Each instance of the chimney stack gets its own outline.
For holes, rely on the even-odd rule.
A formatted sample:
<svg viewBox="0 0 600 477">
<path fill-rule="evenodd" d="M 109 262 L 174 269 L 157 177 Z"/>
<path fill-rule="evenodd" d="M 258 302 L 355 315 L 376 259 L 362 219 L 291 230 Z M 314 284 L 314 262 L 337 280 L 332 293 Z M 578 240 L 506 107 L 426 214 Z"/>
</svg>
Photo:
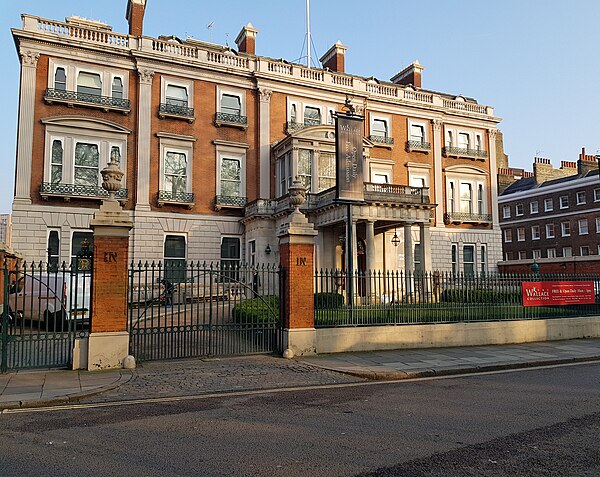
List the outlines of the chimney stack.
<svg viewBox="0 0 600 477">
<path fill-rule="evenodd" d="M 332 71 L 341 73 L 345 72 L 345 53 L 348 48 L 338 40 L 319 60 L 322 64 L 323 68 L 327 68 Z"/>
<path fill-rule="evenodd" d="M 235 41 L 238 47 L 238 51 L 250 55 L 255 55 L 256 37 L 258 30 L 254 28 L 252 24 L 248 23 L 245 27 L 242 28 Z"/>
<path fill-rule="evenodd" d="M 582 148 L 582 152 L 580 153 L 579 158 L 577 162 L 577 173 L 580 175 L 584 175 L 591 171 L 598 170 L 599 165 L 594 155 L 590 154 L 590 155 L 586 154 L 585 148 Z"/>
<path fill-rule="evenodd" d="M 143 19 L 145 11 L 146 0 L 128 0 L 128 2 L 126 14 L 126 18 L 129 24 L 129 35 L 136 36 L 142 36 Z"/>
<path fill-rule="evenodd" d="M 551 163 L 550 159 L 538 157 L 534 157 L 533 172 L 535 180 L 535 184 L 538 185 L 543 183 L 554 178 L 553 175 L 554 169 Z"/>
<path fill-rule="evenodd" d="M 424 67 L 420 64 L 418 60 L 415 60 L 412 64 L 408 66 L 404 69 L 391 78 L 391 82 L 395 84 L 404 85 L 413 85 L 414 87 L 421 88 L 422 84 L 421 78 Z"/>
</svg>

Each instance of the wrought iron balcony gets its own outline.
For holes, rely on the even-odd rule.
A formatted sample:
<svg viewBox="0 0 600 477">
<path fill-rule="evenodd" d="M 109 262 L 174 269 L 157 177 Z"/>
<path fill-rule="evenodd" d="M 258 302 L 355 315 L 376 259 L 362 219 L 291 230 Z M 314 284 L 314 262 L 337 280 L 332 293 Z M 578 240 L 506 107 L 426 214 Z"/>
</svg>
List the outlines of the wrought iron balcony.
<svg viewBox="0 0 600 477">
<path fill-rule="evenodd" d="M 215 125 L 220 126 L 224 125 L 238 127 L 245 129 L 248 127 L 247 120 L 247 116 L 242 116 L 242 115 L 220 112 L 215 113 Z"/>
<path fill-rule="evenodd" d="M 247 197 L 231 196 L 227 196 L 217 195 L 215 199 L 215 206 L 216 210 L 223 208 L 244 208 L 247 202 Z"/>
<path fill-rule="evenodd" d="M 321 121 L 321 119 L 313 118 L 305 118 L 304 121 L 304 126 L 306 127 L 317 126 L 322 124 Z"/>
<path fill-rule="evenodd" d="M 102 96 L 88 93 L 84 93 L 48 88 L 45 92 L 44 98 L 47 103 L 51 104 L 55 102 L 60 103 L 66 103 L 71 106 L 75 104 L 95 107 L 107 110 L 117 110 L 125 113 L 130 111 L 130 101 L 127 99 Z"/>
<path fill-rule="evenodd" d="M 375 135 L 369 135 L 369 140 L 376 144 L 378 144 L 390 146 L 394 145 L 394 138 L 389 136 Z"/>
<path fill-rule="evenodd" d="M 487 151 L 479 149 L 462 148 L 450 147 L 443 147 L 443 154 L 447 157 L 459 157 L 476 159 L 485 160 L 488 156 Z"/>
<path fill-rule="evenodd" d="M 487 224 L 492 222 L 492 214 L 480 214 L 460 212 L 451 212 L 444 214 L 444 222 L 447 224 L 455 223 L 456 224 L 464 223 Z"/>
<path fill-rule="evenodd" d="M 174 192 L 170 191 L 160 190 L 158 194 L 158 202 L 159 208 L 165 204 L 174 204 L 185 205 L 191 209 L 195 204 L 195 194 L 187 192 Z"/>
<path fill-rule="evenodd" d="M 406 148 L 407 152 L 415 151 L 422 152 L 429 152 L 431 149 L 431 145 L 429 142 L 419 141 L 413 141 L 409 140 L 406 144 Z"/>
<path fill-rule="evenodd" d="M 183 105 L 167 103 L 161 103 L 159 106 L 159 112 L 158 110 L 159 117 L 163 118 L 166 117 L 179 118 L 187 120 L 190 122 L 194 122 L 194 109 Z"/>
<path fill-rule="evenodd" d="M 365 200 L 368 202 L 403 204 L 401 203 L 420 204 L 430 204 L 429 187 L 415 187 L 403 185 L 376 183 L 367 183 L 364 183 Z"/>
<path fill-rule="evenodd" d="M 307 127 L 302 123 L 301 123 L 294 121 L 287 121 L 285 125 L 286 129 L 286 133 L 291 134 L 292 134 Z"/>
<path fill-rule="evenodd" d="M 99 186 L 91 186 L 76 184 L 54 183 L 42 183 L 40 190 L 40 194 L 44 199 L 48 199 L 50 197 L 61 197 L 67 201 L 73 198 L 103 199 L 109 197 L 108 191 Z M 121 201 L 126 201 L 128 197 L 128 193 L 127 189 L 120 189 L 115 195 L 116 198 Z"/>
</svg>

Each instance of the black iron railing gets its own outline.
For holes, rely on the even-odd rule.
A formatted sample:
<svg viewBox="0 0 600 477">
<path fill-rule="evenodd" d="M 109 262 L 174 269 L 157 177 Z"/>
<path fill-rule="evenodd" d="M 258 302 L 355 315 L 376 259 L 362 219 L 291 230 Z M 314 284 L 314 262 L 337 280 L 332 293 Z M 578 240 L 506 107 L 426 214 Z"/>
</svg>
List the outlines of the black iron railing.
<svg viewBox="0 0 600 477">
<path fill-rule="evenodd" d="M 393 145 L 394 143 L 394 138 L 389 136 L 375 135 L 369 135 L 369 140 L 376 144 Z"/>
<path fill-rule="evenodd" d="M 454 212 L 444 213 L 444 219 L 445 223 L 488 223 L 492 222 L 492 214 L 478 214 L 474 213 Z"/>
<path fill-rule="evenodd" d="M 233 196 L 229 196 L 217 195 L 215 201 L 216 206 L 221 207 L 245 207 L 247 201 L 246 197 Z"/>
<path fill-rule="evenodd" d="M 238 114 L 234 114 L 221 112 L 217 112 L 215 115 L 215 122 L 222 124 L 229 124 L 247 126 L 247 117 Z"/>
<path fill-rule="evenodd" d="M 443 154 L 446 156 L 464 157 L 471 158 L 484 159 L 488 157 L 487 151 L 479 149 L 462 148 L 452 147 L 445 147 L 443 150 Z"/>
<path fill-rule="evenodd" d="M 194 118 L 194 109 L 186 106 L 174 104 L 164 103 L 159 104 L 159 115 L 163 116 L 168 115 L 175 116 L 179 116 L 187 118 Z"/>
<path fill-rule="evenodd" d="M 130 101 L 127 99 L 103 96 L 92 94 L 48 88 L 46 89 L 44 98 L 48 102 L 59 102 L 76 103 L 96 105 L 106 107 L 111 109 L 130 110 Z"/>
<path fill-rule="evenodd" d="M 105 198 L 109 196 L 108 192 L 100 186 L 94 186 L 75 184 L 53 183 L 42 183 L 40 190 L 40 195 L 45 196 L 80 197 L 97 198 Z M 118 199 L 128 199 L 128 193 L 127 189 L 121 189 L 114 195 Z"/>
<path fill-rule="evenodd" d="M 178 203 L 191 204 L 195 202 L 195 194 L 188 192 L 176 192 L 160 190 L 158 194 L 158 198 L 159 202 L 174 202 Z"/>
<path fill-rule="evenodd" d="M 407 151 L 427 151 L 431 150 L 431 145 L 429 142 L 421 141 L 415 141 L 409 140 L 406 145 Z"/>
</svg>

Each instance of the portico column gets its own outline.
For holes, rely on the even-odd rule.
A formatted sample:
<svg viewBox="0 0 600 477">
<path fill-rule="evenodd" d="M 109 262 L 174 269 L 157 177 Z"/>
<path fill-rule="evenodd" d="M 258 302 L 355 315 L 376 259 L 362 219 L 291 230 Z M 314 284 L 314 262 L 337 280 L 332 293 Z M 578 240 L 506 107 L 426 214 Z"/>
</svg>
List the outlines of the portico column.
<svg viewBox="0 0 600 477">
<path fill-rule="evenodd" d="M 367 275 L 366 277 L 367 295 L 373 301 L 373 294 L 375 290 L 372 290 L 372 277 L 374 276 L 375 266 L 375 244 L 374 221 L 366 221 L 366 261 Z"/>
<path fill-rule="evenodd" d="M 436 119 L 432 120 L 433 130 L 433 135 L 432 148 L 433 152 L 434 184 L 435 201 L 437 204 L 435 215 L 435 227 L 444 227 L 443 213 L 445 201 L 443 190 L 442 159 L 442 150 L 444 142 L 442 134 L 443 134 L 442 128 L 443 124 L 442 120 Z"/>
<path fill-rule="evenodd" d="M 265 88 L 258 89 L 260 99 L 259 100 L 259 165 L 260 178 L 259 185 L 259 198 L 270 198 L 270 100 L 272 91 Z"/>
<path fill-rule="evenodd" d="M 431 244 L 430 226 L 429 223 L 419 223 L 420 242 L 421 258 L 420 256 L 423 271 L 428 273 L 432 271 Z"/>
<path fill-rule="evenodd" d="M 146 69 L 138 70 L 139 80 L 139 92 L 138 141 L 137 162 L 138 166 L 137 179 L 136 210 L 141 210 L 150 211 L 150 205 L 149 201 L 150 189 L 149 185 L 150 175 L 150 155 L 151 133 L 152 101 L 152 83 L 154 71 Z"/>
<path fill-rule="evenodd" d="M 32 156 L 34 129 L 34 110 L 36 95 L 36 75 L 39 52 L 27 51 L 20 51 L 21 59 L 20 106 L 18 124 L 18 140 L 15 189 L 15 202 L 31 204 L 30 190 L 31 186 Z"/>
</svg>

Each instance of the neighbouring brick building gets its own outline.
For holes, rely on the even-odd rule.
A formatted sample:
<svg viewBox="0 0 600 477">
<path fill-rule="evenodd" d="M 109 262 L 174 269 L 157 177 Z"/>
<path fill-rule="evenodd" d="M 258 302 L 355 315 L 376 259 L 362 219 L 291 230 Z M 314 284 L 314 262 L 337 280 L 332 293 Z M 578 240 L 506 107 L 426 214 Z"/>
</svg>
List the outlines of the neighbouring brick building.
<svg viewBox="0 0 600 477">
<path fill-rule="evenodd" d="M 563 161 L 558 169 L 554 168 L 547 158 L 534 158 L 533 173 L 503 168 L 498 171 L 499 184 L 513 183 L 505 187 L 498 200 L 499 215 L 503 241 L 503 261 L 498 264 L 501 271 L 512 272 L 530 272 L 534 259 L 540 266 L 540 270 L 545 273 L 575 273 L 600 272 L 600 179 L 598 175 L 598 165 L 595 156 L 587 154 L 583 148 L 577 162 Z"/>
<path fill-rule="evenodd" d="M 365 205 L 355 206 L 352 221 L 357 241 L 355 262 L 360 269 L 391 270 L 421 268 L 462 271 L 495 270 L 502 253 L 497 208 L 496 154 L 503 149 L 493 109 L 467 97 L 422 89 L 422 66 L 415 61 L 387 82 L 344 72 L 345 46 L 338 42 L 321 58 L 322 70 L 256 55 L 257 30 L 249 22 L 236 38 L 237 50 L 189 38 L 183 41 L 174 36 L 151 38 L 142 34 L 146 0 L 127 1 L 128 34 L 118 34 L 107 24 L 72 16 L 63 22 L 23 15 L 23 27 L 11 30 L 22 62 L 15 195 L 13 204 L 14 244 L 30 260 L 67 261 L 77 253 L 81 240 L 92 235 L 88 224 L 104 195 L 99 172 L 112 157 L 126 174 L 118 196 L 134 224 L 129 247 L 134 260 L 210 261 L 262 263 L 280 261 L 277 232 L 291 210 L 287 189 L 297 175 L 310 193 L 302 209 L 317 229 L 315 264 L 316 268 L 343 268 L 345 209 L 334 201 L 335 170 L 333 113 L 341 111 L 347 96 L 364 117 Z"/>
</svg>

